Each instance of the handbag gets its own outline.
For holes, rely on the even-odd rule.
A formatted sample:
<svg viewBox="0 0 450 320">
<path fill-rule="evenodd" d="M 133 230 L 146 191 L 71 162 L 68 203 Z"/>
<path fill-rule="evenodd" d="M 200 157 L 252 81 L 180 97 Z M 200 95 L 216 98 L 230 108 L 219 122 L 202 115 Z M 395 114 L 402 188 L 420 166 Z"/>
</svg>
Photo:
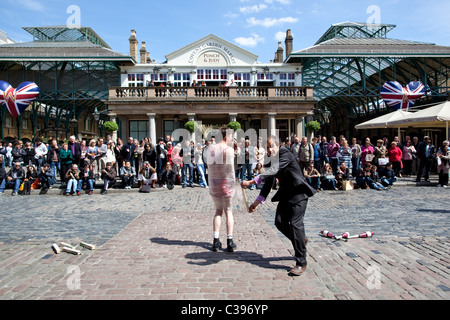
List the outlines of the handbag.
<svg viewBox="0 0 450 320">
<path fill-rule="evenodd" d="M 366 154 L 365 159 L 366 162 L 371 162 L 375 156 L 373 155 L 375 154 Z"/>
<path fill-rule="evenodd" d="M 351 181 L 346 180 L 342 181 L 342 190 L 345 191 L 349 191 L 354 189 L 353 182 Z"/>
<path fill-rule="evenodd" d="M 380 166 L 384 166 L 389 162 L 389 158 L 379 158 L 378 161 L 378 165 Z"/>
<path fill-rule="evenodd" d="M 150 193 L 151 189 L 151 185 L 147 184 L 143 184 L 145 185 L 142 185 L 140 192 L 143 193 Z"/>
</svg>

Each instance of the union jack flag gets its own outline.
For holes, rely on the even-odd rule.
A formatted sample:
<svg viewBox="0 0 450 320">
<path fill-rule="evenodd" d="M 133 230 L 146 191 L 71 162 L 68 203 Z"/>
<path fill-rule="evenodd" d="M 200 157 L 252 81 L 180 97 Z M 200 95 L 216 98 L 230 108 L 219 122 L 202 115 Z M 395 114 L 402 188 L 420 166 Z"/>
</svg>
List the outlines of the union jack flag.
<svg viewBox="0 0 450 320">
<path fill-rule="evenodd" d="M 39 93 L 39 88 L 35 83 L 31 82 L 24 82 L 19 85 L 17 89 L 13 88 L 10 84 L 4 81 L 0 81 L 0 103 L 4 104 L 13 117 L 17 119 L 24 110 L 38 97 Z"/>
<path fill-rule="evenodd" d="M 422 83 L 417 81 L 409 83 L 406 87 L 402 87 L 402 85 L 395 81 L 387 81 L 381 89 L 381 96 L 387 105 L 391 107 L 395 110 L 400 110 L 409 111 L 410 107 L 414 105 L 416 100 L 420 99 L 425 93 L 425 87 Z"/>
</svg>

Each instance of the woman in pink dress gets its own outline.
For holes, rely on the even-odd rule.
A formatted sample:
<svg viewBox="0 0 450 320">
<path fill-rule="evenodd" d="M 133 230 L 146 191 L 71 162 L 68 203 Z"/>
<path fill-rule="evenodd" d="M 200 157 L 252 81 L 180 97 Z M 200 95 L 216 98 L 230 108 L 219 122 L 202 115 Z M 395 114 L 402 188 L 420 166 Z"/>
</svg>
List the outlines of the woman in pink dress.
<svg viewBox="0 0 450 320">
<path fill-rule="evenodd" d="M 361 147 L 361 155 L 362 167 L 364 167 L 366 163 L 367 162 L 371 163 L 372 162 L 367 160 L 374 154 L 374 149 L 372 145 L 371 146 L 370 138 L 366 138 L 364 146 Z"/>
<path fill-rule="evenodd" d="M 214 201 L 216 209 L 213 221 L 213 251 L 218 251 L 223 246 L 219 240 L 219 232 L 224 212 L 226 216 L 227 242 L 227 252 L 233 252 L 236 247 L 233 241 L 233 236 L 234 220 L 232 210 L 232 200 L 235 194 L 235 181 L 233 140 L 231 133 L 233 131 L 222 127 L 221 131 L 223 139 L 219 143 L 211 144 L 207 147 L 206 153 L 208 169 L 208 181 L 210 194 Z"/>
</svg>

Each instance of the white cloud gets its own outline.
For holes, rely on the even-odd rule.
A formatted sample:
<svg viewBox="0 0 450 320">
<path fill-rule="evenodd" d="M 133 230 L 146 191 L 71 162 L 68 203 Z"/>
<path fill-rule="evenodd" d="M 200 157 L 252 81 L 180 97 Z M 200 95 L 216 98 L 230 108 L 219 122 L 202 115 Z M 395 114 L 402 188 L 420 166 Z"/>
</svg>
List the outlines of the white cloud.
<svg viewBox="0 0 450 320">
<path fill-rule="evenodd" d="M 267 5 L 265 4 L 259 4 L 261 5 L 257 5 L 241 7 L 239 8 L 240 12 L 246 14 L 251 13 L 258 12 L 267 8 Z"/>
<path fill-rule="evenodd" d="M 262 26 L 267 28 L 275 26 L 278 26 L 286 23 L 290 23 L 290 24 L 298 22 L 297 18 L 290 17 L 278 18 L 280 19 L 274 18 L 265 18 L 264 20 L 260 20 L 253 17 L 252 17 L 248 19 L 247 18 L 247 23 L 251 26 Z"/>
<path fill-rule="evenodd" d="M 255 47 L 260 43 L 264 42 L 266 40 L 263 38 L 256 34 L 252 34 L 252 36 L 245 38 L 247 37 L 239 37 L 234 39 L 234 41 L 238 44 L 242 46 L 251 47 Z"/>
<path fill-rule="evenodd" d="M 265 0 L 265 2 L 271 4 L 275 2 L 277 2 L 284 5 L 287 5 L 291 3 L 291 0 Z"/>
<path fill-rule="evenodd" d="M 27 9 L 33 11 L 39 12 L 43 12 L 44 10 L 44 6 L 40 3 L 38 1 L 32 0 L 18 0 L 17 2 L 22 6 Z"/>
</svg>

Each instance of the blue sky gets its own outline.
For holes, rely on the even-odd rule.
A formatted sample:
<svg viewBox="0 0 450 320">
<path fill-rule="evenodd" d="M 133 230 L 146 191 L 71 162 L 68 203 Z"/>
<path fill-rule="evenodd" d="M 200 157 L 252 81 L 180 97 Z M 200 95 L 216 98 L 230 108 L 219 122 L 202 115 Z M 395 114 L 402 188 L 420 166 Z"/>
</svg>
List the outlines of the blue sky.
<svg viewBox="0 0 450 320">
<path fill-rule="evenodd" d="M 380 1 L 318 0 L 313 1 L 293 0 L 197 0 L 193 1 L 179 0 L 148 1 L 64 0 L 1 0 L 0 13 L 0 29 L 6 32 L 14 41 L 32 41 L 31 36 L 21 27 L 32 26 L 65 25 L 71 13 L 67 13 L 68 6 L 77 5 L 80 9 L 81 25 L 91 27 L 115 50 L 128 54 L 130 30 L 135 28 L 139 42 L 145 41 L 151 58 L 159 62 L 165 61 L 165 55 L 208 35 L 214 34 L 259 56 L 259 62 L 269 62 L 274 56 L 278 41 L 283 41 L 286 30 L 291 28 L 294 38 L 294 51 L 312 46 L 332 24 L 347 21 L 363 22 L 379 17 L 381 23 L 394 24 L 398 26 L 388 34 L 390 38 L 428 42 L 450 46 L 450 0 L 409 1 L 391 0 Z"/>
</svg>

